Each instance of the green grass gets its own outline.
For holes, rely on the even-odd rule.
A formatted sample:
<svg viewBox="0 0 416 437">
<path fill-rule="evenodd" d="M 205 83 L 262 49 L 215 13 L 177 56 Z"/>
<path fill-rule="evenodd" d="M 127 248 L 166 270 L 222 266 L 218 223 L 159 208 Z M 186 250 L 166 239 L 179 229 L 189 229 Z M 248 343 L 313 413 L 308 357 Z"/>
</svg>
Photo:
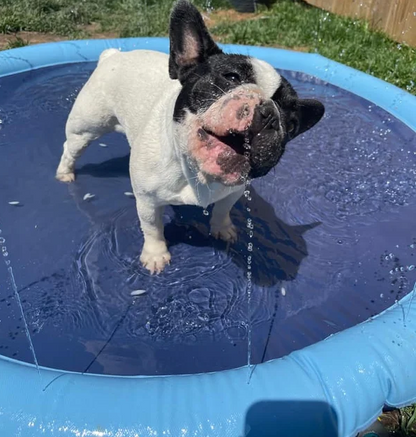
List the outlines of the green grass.
<svg viewBox="0 0 416 437">
<path fill-rule="evenodd" d="M 158 36 L 166 34 L 170 9 L 173 4 L 173 0 L 0 0 L 0 33 L 14 33 L 20 31 L 30 31 L 50 33 L 77 38 L 84 37 L 86 33 L 83 27 L 94 22 L 99 23 L 102 31 L 116 31 L 120 37 L 137 36 Z M 223 0 L 213 0 L 212 5 L 216 7 L 226 4 Z M 194 2 L 203 8 L 204 0 Z"/>
<path fill-rule="evenodd" d="M 214 34 L 221 37 L 221 41 L 231 43 L 296 48 L 301 47 L 307 51 L 320 53 L 324 56 L 368 73 L 394 84 L 416 95 L 416 50 L 403 44 L 399 44 L 391 40 L 383 33 L 371 30 L 366 22 L 340 17 L 310 6 L 298 0 L 279 0 L 269 9 L 264 8 L 255 16 L 240 22 L 229 21 L 219 23 L 213 30 Z M 0 33 L 15 33 L 22 30 L 57 34 L 73 38 L 89 37 L 87 24 L 97 23 L 100 32 L 113 32 L 120 37 L 143 36 L 166 36 L 169 13 L 174 0 L 0 0 Z M 227 0 L 214 0 L 210 3 L 214 8 L 227 7 Z M 196 4 L 201 7 L 206 6 L 207 0 L 195 0 Z"/>
<path fill-rule="evenodd" d="M 400 431 L 401 431 L 403 435 L 408 436 L 415 435 L 414 429 L 415 430 L 414 424 L 415 426 L 416 422 L 416 405 L 412 405 L 414 406 L 405 407 L 400 410 L 401 414 L 400 427 Z"/>
<path fill-rule="evenodd" d="M 5 33 L 14 33 L 22 30 L 61 34 L 61 35 L 78 36 L 79 32 L 77 26 L 89 23 L 98 8 L 97 2 L 58 0 L 2 0 L 0 8 L 0 32 Z"/>
</svg>

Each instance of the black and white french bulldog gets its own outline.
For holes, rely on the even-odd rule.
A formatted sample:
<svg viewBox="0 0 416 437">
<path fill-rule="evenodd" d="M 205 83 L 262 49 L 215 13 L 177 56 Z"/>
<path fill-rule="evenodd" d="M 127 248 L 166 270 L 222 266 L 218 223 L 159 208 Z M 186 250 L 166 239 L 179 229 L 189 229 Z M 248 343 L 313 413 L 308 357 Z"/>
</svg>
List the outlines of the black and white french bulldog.
<svg viewBox="0 0 416 437">
<path fill-rule="evenodd" d="M 121 53 L 115 49 L 105 50 L 101 55 L 97 67 L 77 97 L 66 124 L 66 141 L 56 176 L 60 181 L 71 182 L 75 179 L 74 172 L 75 161 L 90 143 L 104 134 L 113 131 L 125 133 L 131 148 L 130 174 L 144 241 L 140 261 L 151 272 L 161 272 L 171 259 L 164 236 L 162 216 L 165 205 L 198 205 L 204 208 L 215 203 L 210 223 L 212 236 L 231 242 L 236 241 L 237 233 L 229 215 L 231 208 L 241 196 L 248 180 L 266 175 L 280 161 L 287 142 L 314 126 L 324 114 L 324 107 L 318 100 L 300 100 L 291 85 L 266 62 L 247 56 L 223 53 L 212 39 L 198 10 L 188 0 L 179 0 L 172 10 L 170 22 L 170 55 L 144 49 Z"/>
</svg>

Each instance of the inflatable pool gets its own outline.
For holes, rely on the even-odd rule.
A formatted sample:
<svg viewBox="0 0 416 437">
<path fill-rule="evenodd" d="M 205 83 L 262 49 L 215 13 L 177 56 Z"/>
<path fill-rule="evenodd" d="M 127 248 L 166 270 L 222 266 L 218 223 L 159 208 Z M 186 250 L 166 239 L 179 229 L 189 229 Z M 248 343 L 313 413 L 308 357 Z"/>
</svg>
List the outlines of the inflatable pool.
<svg viewBox="0 0 416 437">
<path fill-rule="evenodd" d="M 0 181 L 0 244 L 4 261 L 0 266 L 0 434 L 18 436 L 265 436 L 279 428 L 282 435 L 353 436 L 376 418 L 384 405 L 401 406 L 416 401 L 416 311 L 414 300 L 416 236 L 414 232 L 416 173 L 416 97 L 373 77 L 316 55 L 268 48 L 223 45 L 225 51 L 253 55 L 270 63 L 292 82 L 300 95 L 323 99 L 327 110 L 323 123 L 293 142 L 282 162 L 270 175 L 253 183 L 252 197 L 240 200 L 233 213 L 235 222 L 245 228 L 248 207 L 254 223 L 253 282 L 252 303 L 247 309 L 245 277 L 245 236 L 230 249 L 212 241 L 207 232 L 207 217 L 195 208 L 173 208 L 166 213 L 167 237 L 177 260 L 159 278 L 152 278 L 135 264 L 141 242 L 128 177 L 128 149 L 124 139 L 114 134 L 97 141 L 81 160 L 77 182 L 69 187 L 54 181 L 54 170 L 61 151 L 65 120 L 77 93 L 90 74 L 102 50 L 111 47 L 127 50 L 143 48 L 168 52 L 168 41 L 161 38 L 61 42 L 0 52 L 0 151 L 3 172 Z M 252 366 L 247 368 L 247 337 L 251 328 Z M 134 290 L 146 290 L 144 295 L 132 299 Z"/>
</svg>

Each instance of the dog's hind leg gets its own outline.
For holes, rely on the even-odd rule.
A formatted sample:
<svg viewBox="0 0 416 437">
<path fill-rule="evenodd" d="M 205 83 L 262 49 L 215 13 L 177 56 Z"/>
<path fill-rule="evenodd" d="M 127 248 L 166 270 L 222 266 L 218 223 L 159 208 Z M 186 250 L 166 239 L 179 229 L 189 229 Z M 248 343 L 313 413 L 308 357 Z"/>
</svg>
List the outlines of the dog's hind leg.
<svg viewBox="0 0 416 437">
<path fill-rule="evenodd" d="M 79 133 L 80 134 L 72 133 L 68 135 L 63 147 L 64 149 L 56 174 L 57 179 L 63 182 L 71 182 L 75 180 L 74 168 L 76 159 L 80 156 L 83 150 L 88 146 L 90 142 L 99 137 L 94 135 L 89 132 Z"/>
<path fill-rule="evenodd" d="M 100 90 L 88 83 L 87 83 L 80 93 L 69 116 L 66 126 L 66 140 L 63 147 L 63 152 L 56 173 L 56 178 L 63 182 L 72 182 L 75 178 L 74 169 L 76 160 L 91 142 L 105 134 L 115 130 L 119 120 L 108 110 L 106 103 Z"/>
</svg>

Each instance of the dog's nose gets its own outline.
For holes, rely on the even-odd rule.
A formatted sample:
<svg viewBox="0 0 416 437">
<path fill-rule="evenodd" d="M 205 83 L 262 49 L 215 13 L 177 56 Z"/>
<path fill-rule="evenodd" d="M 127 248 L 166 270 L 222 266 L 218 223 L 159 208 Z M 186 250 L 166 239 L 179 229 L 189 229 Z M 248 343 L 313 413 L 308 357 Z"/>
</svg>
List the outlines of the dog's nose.
<svg viewBox="0 0 416 437">
<path fill-rule="evenodd" d="M 264 129 L 279 129 L 279 115 L 276 107 L 273 102 L 269 100 L 270 101 L 263 102 L 256 106 L 254 113 L 253 120 L 251 126 L 251 130 L 256 133 L 260 132 Z"/>
</svg>

